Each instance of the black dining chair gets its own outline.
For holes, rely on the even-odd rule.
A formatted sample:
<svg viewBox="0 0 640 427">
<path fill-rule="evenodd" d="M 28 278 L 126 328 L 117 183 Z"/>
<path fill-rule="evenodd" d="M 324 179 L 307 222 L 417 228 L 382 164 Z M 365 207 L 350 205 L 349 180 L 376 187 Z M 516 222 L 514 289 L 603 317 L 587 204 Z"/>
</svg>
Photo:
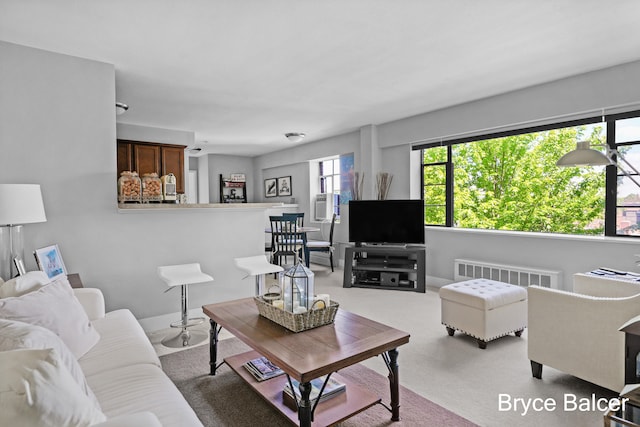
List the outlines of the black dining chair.
<svg viewBox="0 0 640 427">
<path fill-rule="evenodd" d="M 301 213 L 283 213 L 282 216 L 289 218 L 293 218 L 296 220 L 298 227 L 303 227 L 304 225 L 304 212 L 299 212 Z"/>
<path fill-rule="evenodd" d="M 283 266 L 282 261 L 287 262 L 287 257 L 294 256 L 294 265 L 296 261 L 296 257 L 301 257 L 304 247 L 304 233 L 298 232 L 298 224 L 294 218 L 282 216 L 270 216 L 272 240 L 272 263 Z"/>
<path fill-rule="evenodd" d="M 329 241 L 323 241 L 307 240 L 305 247 L 305 258 L 307 261 L 307 267 L 310 257 L 310 252 L 316 251 L 319 252 L 328 252 L 330 260 L 331 271 L 334 272 L 333 254 L 334 250 L 333 241 L 334 228 L 336 219 L 336 214 L 334 213 L 332 217 L 331 226 L 330 224 Z"/>
</svg>

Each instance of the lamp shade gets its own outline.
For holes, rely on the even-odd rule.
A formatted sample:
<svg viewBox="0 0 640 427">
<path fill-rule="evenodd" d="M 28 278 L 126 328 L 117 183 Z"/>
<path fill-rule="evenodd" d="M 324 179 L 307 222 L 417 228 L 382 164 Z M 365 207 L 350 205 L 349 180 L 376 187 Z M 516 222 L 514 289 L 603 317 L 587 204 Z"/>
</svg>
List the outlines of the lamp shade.
<svg viewBox="0 0 640 427">
<path fill-rule="evenodd" d="M 32 223 L 45 222 L 46 218 L 41 191 L 40 185 L 34 184 L 0 184 L 0 226 L 9 225 L 16 225 Z"/>
<path fill-rule="evenodd" d="M 609 165 L 614 163 L 607 156 L 600 151 L 592 149 L 591 150 L 589 141 L 581 141 L 576 144 L 576 149 L 567 153 L 558 160 L 556 164 L 558 166 L 569 166 L 588 165 L 592 166 L 605 165 Z"/>
</svg>

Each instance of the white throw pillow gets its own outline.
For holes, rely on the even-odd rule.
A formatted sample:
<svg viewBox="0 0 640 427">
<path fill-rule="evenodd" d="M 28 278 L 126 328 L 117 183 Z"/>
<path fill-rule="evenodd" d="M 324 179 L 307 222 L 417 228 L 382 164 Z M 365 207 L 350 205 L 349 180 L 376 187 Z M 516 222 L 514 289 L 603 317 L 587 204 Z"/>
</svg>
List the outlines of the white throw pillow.
<svg viewBox="0 0 640 427">
<path fill-rule="evenodd" d="M 3 283 L 0 281 L 0 298 L 15 297 L 20 296 L 37 289 L 50 282 L 50 280 L 44 272 L 40 271 L 30 271 L 23 275 L 11 279 Z"/>
<path fill-rule="evenodd" d="M 0 319 L 0 351 L 5 351 L 21 349 L 52 349 L 56 350 L 62 362 L 83 391 L 95 404 L 99 408 L 100 406 L 93 392 L 88 385 L 84 374 L 76 358 L 58 336 L 51 331 L 43 327 L 22 322 L 10 320 Z"/>
<path fill-rule="evenodd" d="M 45 427 L 88 426 L 105 421 L 105 416 L 82 391 L 59 358 L 55 349 L 43 350 L 17 350 L 0 352 L 0 426 L 41 426 Z"/>
<path fill-rule="evenodd" d="M 100 339 L 99 334 L 91 324 L 86 313 L 78 300 L 75 296 L 65 277 L 44 286 L 37 290 L 18 297 L 12 297 L 0 299 L 0 318 L 19 321 L 45 327 L 58 335 L 76 357 L 79 358 L 88 352 Z"/>
</svg>

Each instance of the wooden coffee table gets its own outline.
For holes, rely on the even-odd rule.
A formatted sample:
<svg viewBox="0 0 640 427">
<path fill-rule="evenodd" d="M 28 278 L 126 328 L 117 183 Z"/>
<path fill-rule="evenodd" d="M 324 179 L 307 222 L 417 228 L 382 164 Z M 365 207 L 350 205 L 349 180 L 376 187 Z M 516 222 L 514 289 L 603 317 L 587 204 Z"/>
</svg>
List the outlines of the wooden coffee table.
<svg viewBox="0 0 640 427">
<path fill-rule="evenodd" d="M 269 403 L 293 422 L 305 427 L 316 425 L 326 426 L 335 424 L 382 401 L 379 397 L 334 373 L 339 370 L 381 354 L 389 372 L 391 402 L 388 408 L 392 415 L 391 420 L 399 421 L 399 390 L 398 347 L 409 342 L 409 334 L 339 308 L 334 323 L 298 333 L 294 333 L 264 317 L 260 316 L 253 297 L 203 306 L 203 311 L 211 320 L 210 361 L 210 374 L 215 375 L 218 367 L 217 360 L 218 334 L 222 326 L 254 350 L 227 358 L 223 360 Z M 347 385 L 346 392 L 322 402 L 315 409 L 309 399 L 311 388 L 310 380 L 328 374 Z M 265 356 L 287 374 L 259 383 L 242 365 L 260 355 Z M 298 404 L 298 412 L 283 403 L 282 392 L 288 376 L 298 380 L 302 397 Z"/>
</svg>

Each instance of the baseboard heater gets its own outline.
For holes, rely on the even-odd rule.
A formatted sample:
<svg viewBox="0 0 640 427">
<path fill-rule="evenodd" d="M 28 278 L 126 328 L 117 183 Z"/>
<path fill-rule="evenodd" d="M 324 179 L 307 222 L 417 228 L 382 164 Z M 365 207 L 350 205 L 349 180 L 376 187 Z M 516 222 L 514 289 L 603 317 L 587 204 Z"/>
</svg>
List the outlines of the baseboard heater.
<svg viewBox="0 0 640 427">
<path fill-rule="evenodd" d="M 477 278 L 484 278 L 503 282 L 525 287 L 532 285 L 537 285 L 549 288 L 560 289 L 562 284 L 562 271 L 547 270 L 529 267 L 498 264 L 485 262 L 476 260 L 460 259 L 454 259 L 454 281 L 462 281 Z"/>
</svg>

